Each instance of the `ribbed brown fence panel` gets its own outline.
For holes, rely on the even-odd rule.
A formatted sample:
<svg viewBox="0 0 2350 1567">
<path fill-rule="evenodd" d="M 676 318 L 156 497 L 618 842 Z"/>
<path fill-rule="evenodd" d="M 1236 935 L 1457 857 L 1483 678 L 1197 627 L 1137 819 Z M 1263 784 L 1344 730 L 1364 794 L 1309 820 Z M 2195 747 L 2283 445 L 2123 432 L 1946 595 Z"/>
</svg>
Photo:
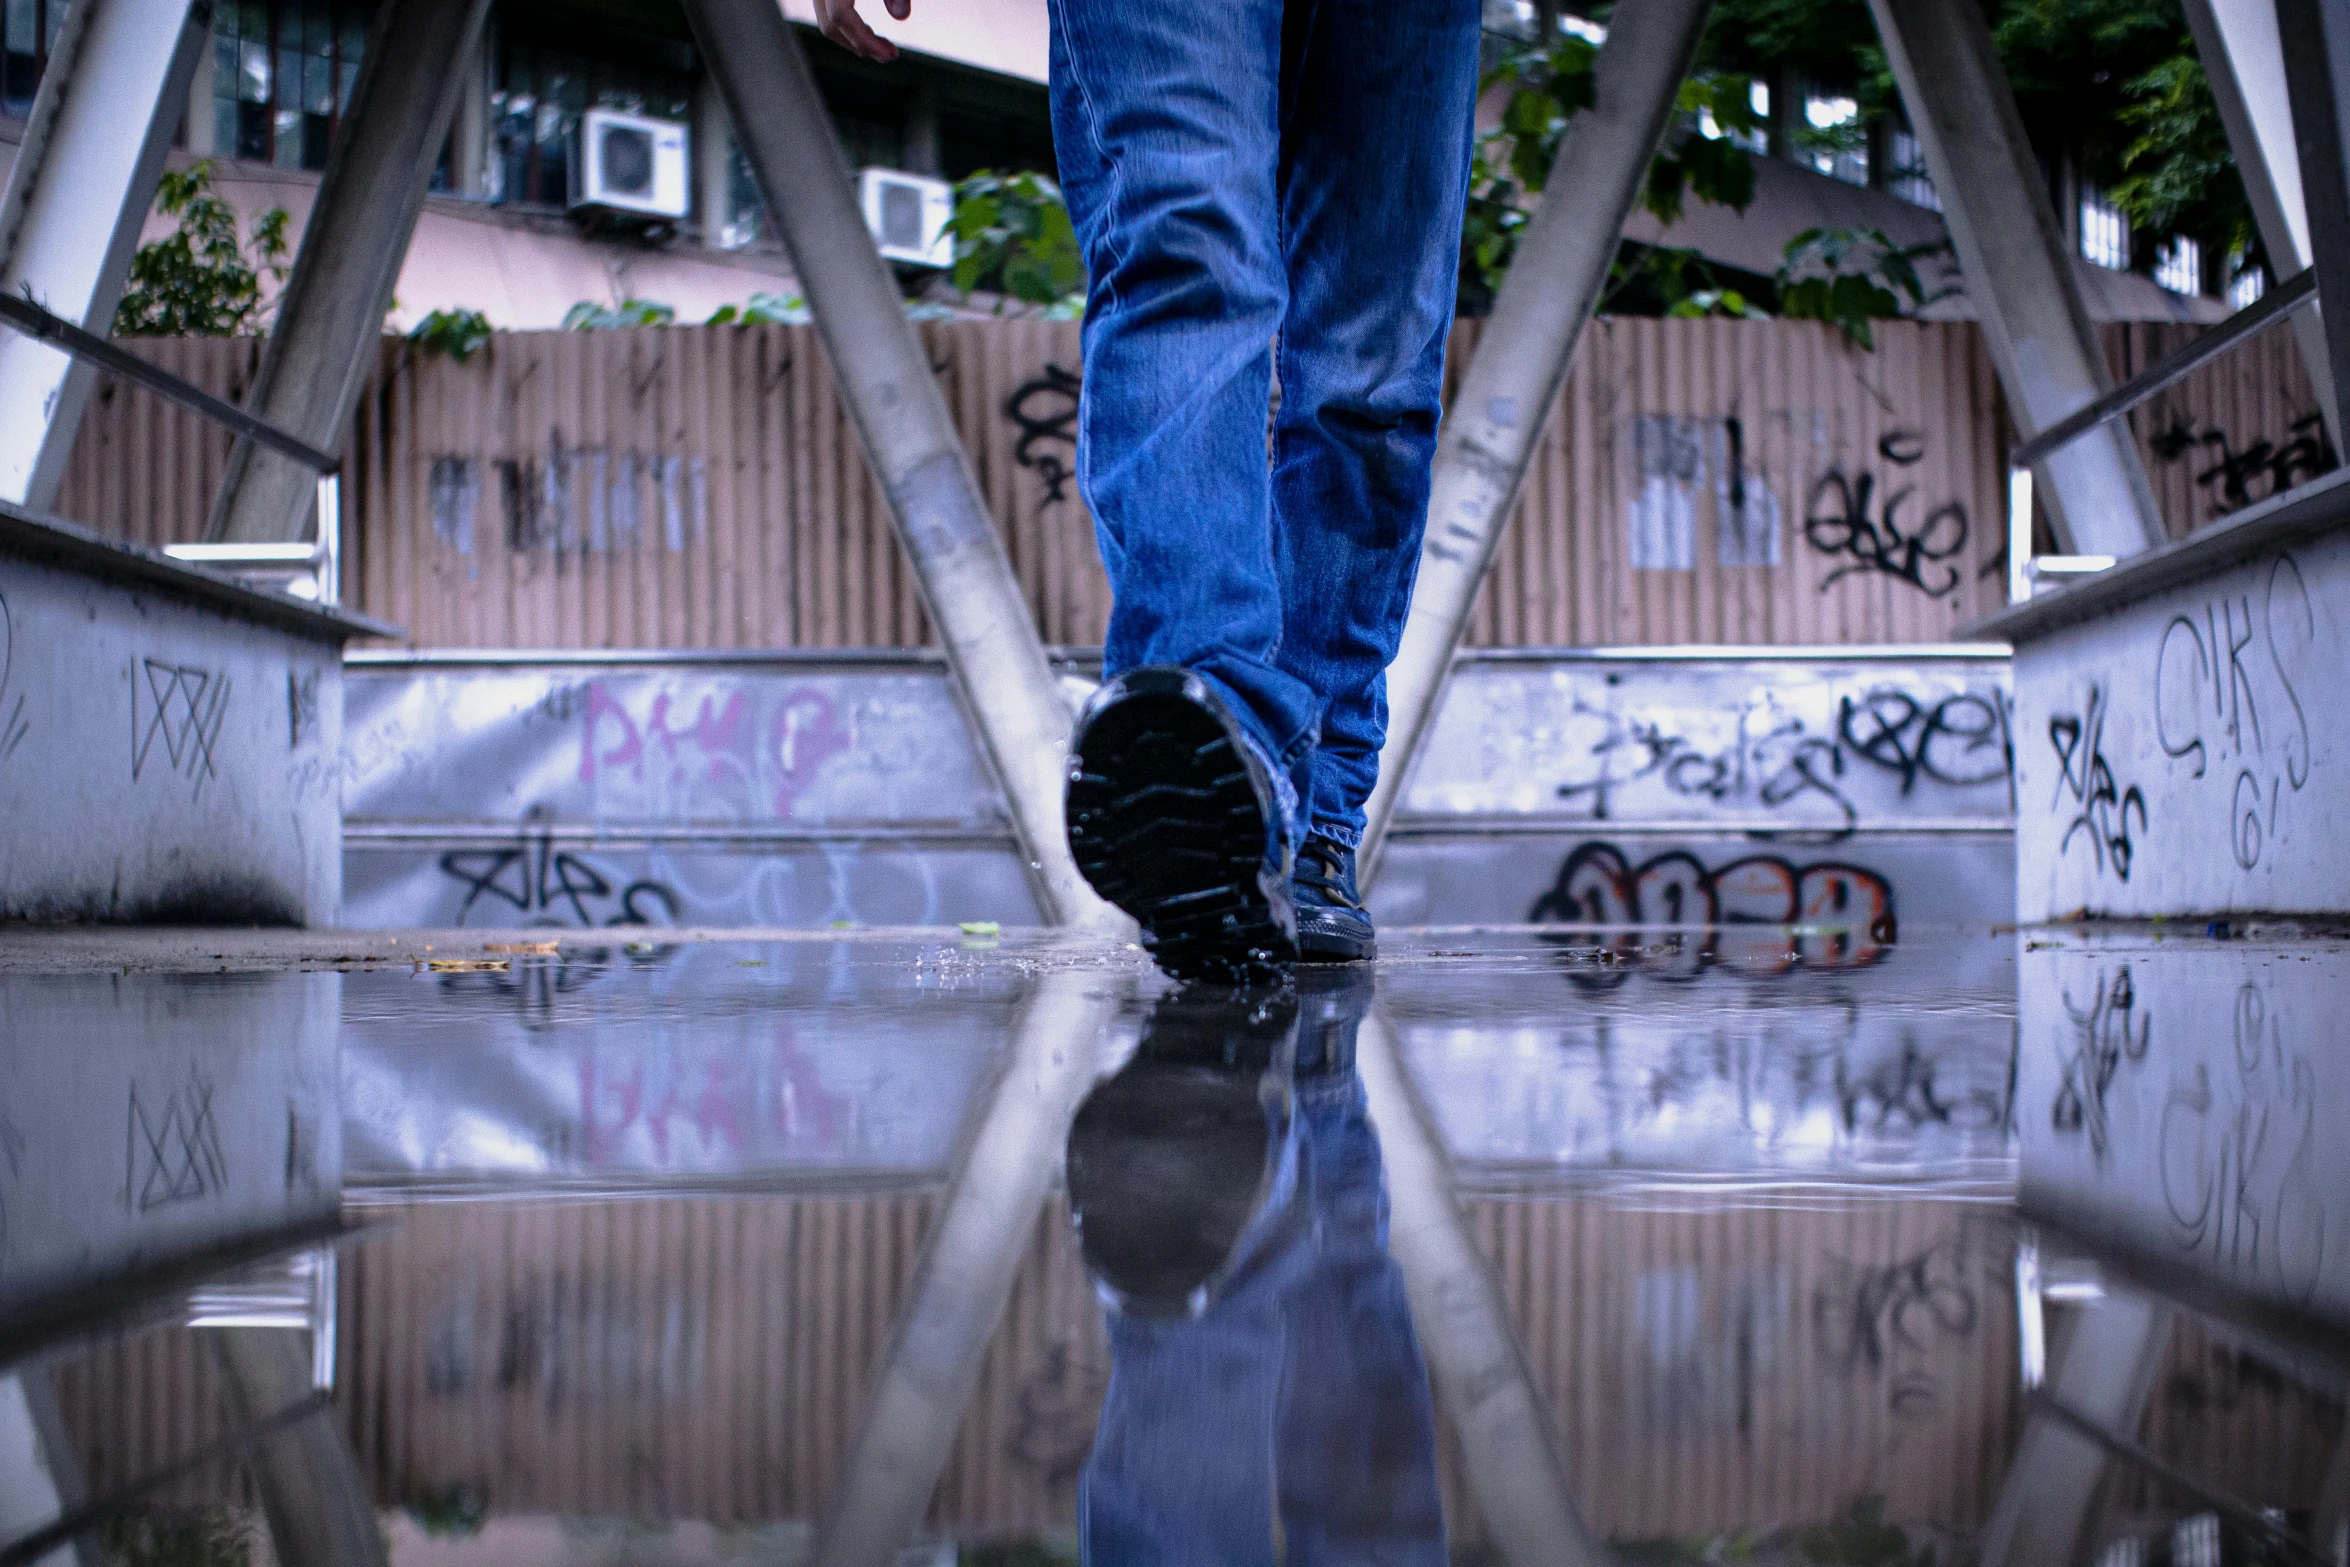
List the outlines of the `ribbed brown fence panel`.
<svg viewBox="0 0 2350 1567">
<path fill-rule="evenodd" d="M 2280 325 L 2227 353 L 2177 386 L 2157 395 L 2131 416 L 2166 527 L 2175 538 L 2333 466 L 2334 455 L 2323 429 L 2316 398 L 2292 331 Z M 2107 353 L 2117 378 L 2126 378 L 2191 341 L 2199 328 L 2167 323 L 2131 323 L 2102 327 Z"/>
<path fill-rule="evenodd" d="M 401 625 L 418 647 L 719 648 L 915 645 L 931 638 L 926 617 L 812 327 L 765 326 L 503 334 L 462 364 L 388 338 L 350 439 L 346 510 L 349 593 L 357 607 Z M 1999 602 L 2004 554 L 2004 408 L 1972 324 L 1879 323 L 1874 353 L 1818 323 L 1617 319 L 1587 329 L 1470 629 L 1478 645 L 1807 644 L 1939 640 Z M 1074 477 L 1078 328 L 1073 322 L 929 322 L 919 330 L 1046 641 L 1098 644 L 1109 595 Z M 2135 420 L 2171 528 L 2199 526 L 2331 461 L 2290 333 L 2272 332 L 2156 400 Z M 146 543 L 197 537 L 227 448 L 219 432 L 144 392 L 102 380 L 58 506 L 65 515 Z M 225 396 L 240 394 L 257 358 L 253 339 L 139 340 L 132 347 Z M 2109 327 L 2107 345 L 2122 374 L 2186 340 L 2192 327 Z M 1452 341 L 1456 376 L 1479 331 L 1465 324 Z"/>
<path fill-rule="evenodd" d="M 887 1195 L 667 1197 L 626 1201 L 406 1205 L 386 1236 L 346 1255 L 341 1284 L 339 1416 L 381 1501 L 393 1506 L 465 1490 L 499 1514 L 683 1516 L 722 1524 L 823 1516 L 872 1379 L 908 1294 L 934 1198 Z M 1611 1539 L 1649 1539 L 1836 1517 L 1859 1495 L 1882 1495 L 1890 1518 L 1969 1531 L 1986 1513 L 2010 1449 L 2017 1394 L 2006 1232 L 1974 1204 L 1901 1199 L 1795 1211 L 1700 1201 L 1673 1212 L 1562 1198 L 1479 1198 L 1466 1205 L 1549 1407 L 1588 1516 Z M 1067 1212 L 1057 1202 L 1037 1226 L 930 1509 L 933 1529 L 965 1539 L 1067 1528 L 1109 1367 L 1100 1309 L 1078 1264 Z M 59 1369 L 59 1388 L 97 1487 L 116 1485 L 219 1433 L 221 1414 L 184 1330 L 119 1344 Z M 1454 1537 L 1473 1542 L 1481 1533 L 1448 1431 L 1439 1443 Z M 190 1495 L 234 1499 L 226 1474 L 192 1482 Z M 2301 1429 L 2277 1423 L 2263 1454 L 2301 1440 Z"/>
</svg>

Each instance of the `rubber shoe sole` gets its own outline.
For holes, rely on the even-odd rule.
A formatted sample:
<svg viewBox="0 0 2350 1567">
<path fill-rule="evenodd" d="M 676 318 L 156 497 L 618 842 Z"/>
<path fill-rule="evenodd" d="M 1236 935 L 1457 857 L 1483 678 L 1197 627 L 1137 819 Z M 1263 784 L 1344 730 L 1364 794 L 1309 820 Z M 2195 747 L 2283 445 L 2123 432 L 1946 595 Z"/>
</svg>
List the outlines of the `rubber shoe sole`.
<svg viewBox="0 0 2350 1567">
<path fill-rule="evenodd" d="M 1297 960 L 1296 920 L 1287 856 L 1271 820 L 1275 808 L 1272 783 L 1210 687 L 1183 669 L 1156 667 L 1134 670 L 1105 684 L 1083 716 L 1073 750 L 1066 805 L 1067 838 L 1076 864 L 1097 892 L 1141 923 L 1145 946 L 1170 976 L 1249 981 L 1279 974 Z"/>
<path fill-rule="evenodd" d="M 1377 957 L 1375 930 L 1368 916 L 1355 910 L 1329 906 L 1300 904 L 1297 911 L 1298 950 L 1300 963 L 1338 963 L 1371 961 Z"/>
</svg>

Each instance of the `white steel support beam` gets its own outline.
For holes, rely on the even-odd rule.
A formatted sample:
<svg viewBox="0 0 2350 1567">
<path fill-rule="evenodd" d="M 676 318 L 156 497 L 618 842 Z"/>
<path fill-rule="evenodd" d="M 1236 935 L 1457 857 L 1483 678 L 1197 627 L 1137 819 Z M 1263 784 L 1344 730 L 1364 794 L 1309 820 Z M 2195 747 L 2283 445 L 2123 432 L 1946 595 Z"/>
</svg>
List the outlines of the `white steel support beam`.
<svg viewBox="0 0 2350 1567">
<path fill-rule="evenodd" d="M 2282 280 L 2310 266 L 2312 255 L 2274 0 L 2182 0 L 2185 15 L 2213 94 L 2273 276 Z M 2292 322 L 2329 433 L 2339 449 L 2343 440 L 2322 325 L 2318 313 L 2304 310 Z"/>
<path fill-rule="evenodd" d="M 1663 139 L 1678 90 L 1694 58 L 1712 0 L 1646 0 L 1619 8 L 1595 62 L 1596 103 L 1570 120 L 1541 204 L 1526 230 L 1473 357 L 1443 420 L 1413 601 L 1388 678 L 1389 727 L 1359 855 L 1362 878 L 1372 877 L 1394 807 L 1430 726 L 1475 601 L 1583 328 L 1596 306 L 1650 163 Z"/>
<path fill-rule="evenodd" d="M 1966 285 L 2021 437 L 2027 439 L 2111 390 L 2110 373 L 2085 305 L 2073 260 L 1999 60 L 1980 0 L 1870 0 L 1876 24 L 1940 200 Z M 2127 425 L 2118 422 L 2070 444 L 2041 463 L 2036 478 L 2063 553 L 2129 557 L 2160 544 L 2165 538 L 2146 475 Z"/>
<path fill-rule="evenodd" d="M 246 409 L 304 442 L 330 452 L 340 449 L 367 372 L 372 368 L 392 292 L 472 58 L 489 0 L 384 0 L 371 27 L 358 81 L 336 138 Z M 288 457 L 239 442 L 215 499 L 206 539 L 215 542 L 263 543 L 299 541 L 307 532 L 317 475 Z"/>
<path fill-rule="evenodd" d="M 28 296 L 59 316 L 101 335 L 109 330 L 168 147 L 181 122 L 193 67 L 208 44 L 211 0 L 76 0 L 65 12 L 0 204 L 0 292 Z M 0 497 L 42 512 L 52 507 L 95 373 L 55 349 L 12 332 L 0 333 Z"/>
<path fill-rule="evenodd" d="M 1375 1011 L 1360 1032 L 1356 1062 L 1385 1163 L 1390 1208 L 1389 1251 L 1403 1275 L 1409 1304 L 1438 1391 L 1463 1453 L 1462 1472 L 1490 1537 L 1510 1567 L 1607 1567 L 1614 1557 L 1581 1518 L 1542 1397 L 1493 1277 L 1452 1192 L 1449 1161 L 1410 1088 L 1388 1019 Z"/>
<path fill-rule="evenodd" d="M 795 36 L 775 0 L 686 0 L 687 15 L 793 265 L 846 403 L 954 672 L 959 698 L 1009 803 L 1041 912 L 1048 922 L 1121 932 L 1129 923 L 1084 884 L 1067 845 L 1062 808 L 1073 723 L 926 356 L 905 317 L 902 296 L 867 231 L 834 130 Z"/>
<path fill-rule="evenodd" d="M 2350 142 L 2344 117 L 2350 114 L 2350 15 L 2337 0 L 2275 0 L 2277 25 L 2298 164 L 2307 235 L 2317 279 L 2326 360 L 2335 388 L 2350 385 Z"/>
</svg>

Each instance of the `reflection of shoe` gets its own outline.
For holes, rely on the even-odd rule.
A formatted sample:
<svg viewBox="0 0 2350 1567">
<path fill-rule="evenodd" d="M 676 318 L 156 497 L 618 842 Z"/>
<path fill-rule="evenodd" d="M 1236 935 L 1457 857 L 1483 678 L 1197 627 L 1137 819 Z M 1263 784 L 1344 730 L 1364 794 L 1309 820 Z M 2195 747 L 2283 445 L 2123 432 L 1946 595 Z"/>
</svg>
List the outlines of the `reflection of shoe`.
<svg viewBox="0 0 2350 1567">
<path fill-rule="evenodd" d="M 1287 834 L 1272 777 L 1219 697 L 1201 678 L 1180 668 L 1151 665 L 1106 681 L 1080 720 L 1072 757 L 1066 812 L 1069 844 L 1079 868 L 1098 893 L 1142 923 L 1145 944 L 1168 972 L 1179 977 L 1258 978 L 1283 970 L 1296 956 L 1296 920 L 1289 879 Z"/>
<path fill-rule="evenodd" d="M 1294 1075 L 1301 1084 L 1310 1079 L 1337 1078 L 1352 1072 L 1355 1063 L 1357 1035 L 1375 994 L 1374 970 L 1368 967 L 1303 967 L 1296 980 L 1300 1019 L 1294 1057 Z"/>
<path fill-rule="evenodd" d="M 1355 851 L 1316 833 L 1307 837 L 1297 857 L 1293 886 L 1297 912 L 1298 948 L 1301 962 L 1342 962 L 1368 960 L 1377 956 L 1374 926 L 1358 895 L 1355 880 Z"/>
<path fill-rule="evenodd" d="M 1086 1267 L 1123 1310 L 1142 1316 L 1196 1316 L 1231 1272 L 1243 1237 L 1273 1194 L 1288 1120 L 1287 1068 L 1298 1003 L 1287 989 L 1202 995 L 1194 988 L 1169 994 L 1156 1008 L 1132 1060 L 1095 1087 L 1078 1109 L 1067 1142 L 1067 1189 Z"/>
</svg>

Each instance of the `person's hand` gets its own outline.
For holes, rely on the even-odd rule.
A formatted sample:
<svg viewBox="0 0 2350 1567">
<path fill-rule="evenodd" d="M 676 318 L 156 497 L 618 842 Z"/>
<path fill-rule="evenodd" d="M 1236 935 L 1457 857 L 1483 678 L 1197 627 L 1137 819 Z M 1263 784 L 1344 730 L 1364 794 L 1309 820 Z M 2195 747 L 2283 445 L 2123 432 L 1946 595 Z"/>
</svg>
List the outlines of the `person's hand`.
<svg viewBox="0 0 2350 1567">
<path fill-rule="evenodd" d="M 857 12 L 857 0 L 814 0 L 820 29 L 829 39 L 863 57 L 882 63 L 893 61 L 899 53 L 895 45 L 876 34 Z M 911 0 L 883 0 L 892 19 L 904 21 L 911 15 Z"/>
</svg>

